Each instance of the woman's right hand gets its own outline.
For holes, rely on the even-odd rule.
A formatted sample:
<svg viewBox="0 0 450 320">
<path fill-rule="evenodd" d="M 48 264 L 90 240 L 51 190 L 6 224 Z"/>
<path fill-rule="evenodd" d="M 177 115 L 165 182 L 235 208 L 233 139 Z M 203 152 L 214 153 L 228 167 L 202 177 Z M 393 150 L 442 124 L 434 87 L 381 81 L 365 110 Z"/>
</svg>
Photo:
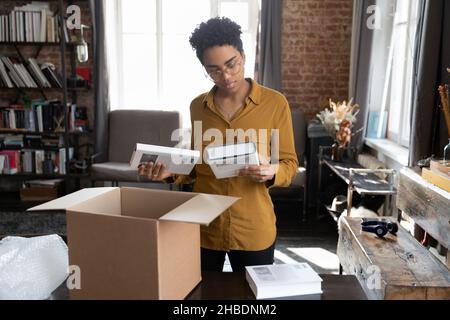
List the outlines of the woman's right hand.
<svg viewBox="0 0 450 320">
<path fill-rule="evenodd" d="M 172 174 L 166 171 L 166 169 L 165 165 L 160 162 L 152 163 L 154 162 L 150 161 L 146 163 L 141 163 L 138 167 L 138 174 L 141 176 L 147 176 L 150 180 L 155 181 L 161 181 L 172 176 Z"/>
</svg>

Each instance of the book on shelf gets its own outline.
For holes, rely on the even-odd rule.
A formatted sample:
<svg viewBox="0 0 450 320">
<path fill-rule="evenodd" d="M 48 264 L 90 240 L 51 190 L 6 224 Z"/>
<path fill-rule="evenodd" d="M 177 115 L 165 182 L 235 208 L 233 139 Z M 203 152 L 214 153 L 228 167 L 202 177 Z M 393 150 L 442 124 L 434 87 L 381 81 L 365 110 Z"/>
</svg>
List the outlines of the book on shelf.
<svg viewBox="0 0 450 320">
<path fill-rule="evenodd" d="M 21 62 L 18 58 L 10 56 L 0 56 L 0 87 L 11 88 L 17 87 L 20 88 L 62 88 L 62 81 L 60 76 L 56 71 L 55 65 L 49 62 L 44 62 L 40 63 L 34 58 L 29 58 L 25 61 Z"/>
<path fill-rule="evenodd" d="M 57 100 L 33 100 L 30 104 L 24 105 L 20 104 L 10 105 L 6 107 L 0 107 L 0 129 L 5 129 L 44 133 L 55 132 L 65 132 L 65 127 L 64 120 L 65 114 L 65 110 L 61 101 Z M 68 104 L 68 111 L 67 109 L 69 125 L 68 130 L 71 131 L 83 131 L 87 130 L 87 120 L 86 122 L 86 126 L 78 128 L 76 122 L 76 115 L 77 106 L 74 104 Z M 79 110 L 84 110 L 81 106 Z"/>
<path fill-rule="evenodd" d="M 295 263 L 293 264 L 279 264 L 252 266 L 246 266 L 246 279 L 257 300 L 258 299 L 268 299 L 290 297 L 304 295 L 322 294 L 322 280 L 318 274 L 306 263 Z"/>
<path fill-rule="evenodd" d="M 0 154 L 0 174 L 3 174 L 3 171 L 5 167 L 5 161 L 7 161 L 7 156 L 3 154 Z"/>
<path fill-rule="evenodd" d="M 4 165 L 2 173 L 11 175 L 20 172 L 21 165 L 20 160 L 20 151 L 16 150 L 0 150 L 0 155 L 3 155 L 5 160 L 4 161 Z"/>
<path fill-rule="evenodd" d="M 33 2 L 22 6 L 16 6 L 7 14 L 0 15 L 0 42 L 48 42 L 52 43 L 59 42 L 59 37 L 60 19 L 59 14 L 55 14 L 50 10 L 50 6 L 48 2 L 34 1 Z M 69 33 L 64 22 L 63 26 L 65 42 L 69 42 Z"/>
</svg>

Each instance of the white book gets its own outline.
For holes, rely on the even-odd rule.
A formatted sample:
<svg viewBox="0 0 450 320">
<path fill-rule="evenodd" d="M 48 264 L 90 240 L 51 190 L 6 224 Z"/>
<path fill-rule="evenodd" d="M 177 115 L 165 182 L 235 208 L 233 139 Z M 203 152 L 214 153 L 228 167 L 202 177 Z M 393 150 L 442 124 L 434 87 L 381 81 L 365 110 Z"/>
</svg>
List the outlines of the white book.
<svg viewBox="0 0 450 320">
<path fill-rule="evenodd" d="M 59 174 L 66 174 L 66 153 L 65 148 L 60 148 L 59 151 L 59 161 L 58 165 L 59 169 Z"/>
<path fill-rule="evenodd" d="M 13 109 L 10 109 L 9 112 L 9 125 L 10 129 L 16 129 L 16 120 L 15 113 Z"/>
<path fill-rule="evenodd" d="M 206 149 L 206 161 L 211 168 L 216 178 L 219 179 L 237 176 L 239 170 L 243 169 L 248 165 L 259 165 L 259 158 L 255 142 L 248 142 L 246 143 L 242 143 L 218 146 L 208 146 Z"/>
<path fill-rule="evenodd" d="M 46 31 L 47 21 L 47 15 L 46 10 L 45 8 L 41 10 L 40 23 L 41 23 L 40 28 L 39 41 L 41 42 L 45 42 L 46 40 L 46 35 L 47 29 Z"/>
<path fill-rule="evenodd" d="M 37 77 L 41 87 L 51 87 L 51 85 L 50 83 L 43 73 L 36 60 L 37 59 L 31 58 L 29 58 L 28 61 L 31 68 L 36 77 Z"/>
<path fill-rule="evenodd" d="M 36 112 L 37 126 L 38 132 L 42 132 L 44 131 L 43 128 L 43 109 L 42 111 L 43 106 L 42 105 L 38 105 L 37 107 L 36 105 Z"/>
<path fill-rule="evenodd" d="M 12 42 L 16 42 L 17 40 L 16 24 L 16 20 L 15 13 L 13 10 L 10 14 L 10 22 L 11 40 Z"/>
<path fill-rule="evenodd" d="M 5 155 L 0 155 L 0 174 L 2 174 L 5 167 L 5 161 L 7 160 L 7 156 Z"/>
<path fill-rule="evenodd" d="M 3 15 L 0 15 L 0 42 L 4 42 L 6 41 L 4 31 L 5 27 L 4 29 L 4 19 Z"/>
<path fill-rule="evenodd" d="M 31 83 L 29 81 L 21 68 L 19 63 L 13 63 L 13 66 L 15 69 L 16 74 L 18 74 L 20 78 L 20 79 L 23 83 L 24 84 L 23 87 L 32 87 Z"/>
<path fill-rule="evenodd" d="M 32 163 L 33 157 L 33 151 L 31 150 L 23 150 L 22 157 L 22 168 L 24 173 L 32 173 L 33 171 L 33 161 Z"/>
<path fill-rule="evenodd" d="M 2 60 L 5 66 L 8 70 L 8 74 L 13 81 L 16 85 L 18 87 L 25 87 L 25 83 L 23 83 L 16 71 L 14 66 L 10 59 L 8 57 L 2 56 L 4 57 L 0 57 Z"/>
<path fill-rule="evenodd" d="M 19 63 L 18 66 L 23 75 L 24 78 L 27 82 L 28 87 L 35 88 L 38 86 L 31 76 L 29 72 L 22 63 Z"/>
<path fill-rule="evenodd" d="M 35 173 L 38 174 L 42 174 L 43 172 L 43 163 L 45 159 L 45 154 L 44 150 L 35 150 Z"/>
<path fill-rule="evenodd" d="M 132 155 L 130 162 L 130 166 L 137 169 L 140 163 L 146 163 L 149 161 L 160 162 L 166 166 L 166 169 L 169 173 L 189 175 L 192 170 L 200 158 L 200 151 L 194 150 L 161 146 L 137 143 Z"/>
<path fill-rule="evenodd" d="M 10 26 L 9 15 L 5 15 L 4 18 L 5 16 L 5 41 L 9 42 L 11 41 L 10 36 Z"/>
<path fill-rule="evenodd" d="M 3 63 L 0 58 L 0 76 L 1 76 L 3 81 L 6 85 L 7 87 L 11 88 L 15 87 L 14 86 L 8 75 L 8 74 Z"/>
<path fill-rule="evenodd" d="M 321 284 L 322 280 L 316 272 L 306 263 L 295 263 L 293 264 L 280 264 L 253 266 L 246 266 L 246 279 L 257 299 L 267 299 L 288 297 L 304 295 L 322 294 Z"/>
</svg>

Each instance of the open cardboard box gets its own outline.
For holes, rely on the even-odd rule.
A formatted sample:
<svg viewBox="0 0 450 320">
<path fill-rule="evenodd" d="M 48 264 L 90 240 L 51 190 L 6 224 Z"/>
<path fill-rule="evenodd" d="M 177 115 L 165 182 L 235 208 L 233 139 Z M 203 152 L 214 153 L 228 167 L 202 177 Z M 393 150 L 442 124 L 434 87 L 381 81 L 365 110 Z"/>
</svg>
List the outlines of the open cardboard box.
<svg viewBox="0 0 450 320">
<path fill-rule="evenodd" d="M 69 255 L 69 265 L 79 265 L 81 276 L 81 289 L 70 289 L 70 299 L 184 299 L 201 280 L 200 259 L 200 225 L 207 225 L 239 199 L 235 197 L 195 193 L 121 187 L 108 187 L 104 188 L 87 188 L 29 209 L 33 211 L 66 210 L 67 232 Z"/>
</svg>

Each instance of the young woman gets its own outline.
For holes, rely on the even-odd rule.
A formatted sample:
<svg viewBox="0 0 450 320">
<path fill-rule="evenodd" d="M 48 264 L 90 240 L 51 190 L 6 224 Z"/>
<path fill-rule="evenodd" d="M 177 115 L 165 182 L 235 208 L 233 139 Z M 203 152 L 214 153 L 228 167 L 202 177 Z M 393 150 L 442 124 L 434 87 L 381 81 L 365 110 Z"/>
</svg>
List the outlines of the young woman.
<svg viewBox="0 0 450 320">
<path fill-rule="evenodd" d="M 193 146 L 204 148 L 211 143 L 208 132 L 218 132 L 224 141 L 213 141 L 217 145 L 253 140 L 257 145 L 260 156 L 260 165 L 248 165 L 236 177 L 216 179 L 211 169 L 205 161 L 197 164 L 190 176 L 175 176 L 167 172 L 160 163 L 148 163 L 139 167 L 139 174 L 148 176 L 153 180 L 181 183 L 194 182 L 194 192 L 207 193 L 240 197 L 241 199 L 223 213 L 208 226 L 201 228 L 201 256 L 202 270 L 215 271 L 222 271 L 227 252 L 233 271 L 243 271 L 245 266 L 269 264 L 274 263 L 274 250 L 276 235 L 276 219 L 268 188 L 276 186 L 288 186 L 295 175 L 298 165 L 294 144 L 292 124 L 290 109 L 287 101 L 281 93 L 262 86 L 254 80 L 244 77 L 245 56 L 241 39 L 241 29 L 239 25 L 227 18 L 214 18 L 200 24 L 193 32 L 189 40 L 208 77 L 214 84 L 211 90 L 196 97 L 191 103 L 190 110 L 192 127 L 196 136 L 194 123 L 201 124 L 201 142 L 194 138 Z M 270 146 L 277 142 L 277 165 L 269 162 Z M 273 136 L 278 136 L 277 141 L 270 141 Z"/>
</svg>

